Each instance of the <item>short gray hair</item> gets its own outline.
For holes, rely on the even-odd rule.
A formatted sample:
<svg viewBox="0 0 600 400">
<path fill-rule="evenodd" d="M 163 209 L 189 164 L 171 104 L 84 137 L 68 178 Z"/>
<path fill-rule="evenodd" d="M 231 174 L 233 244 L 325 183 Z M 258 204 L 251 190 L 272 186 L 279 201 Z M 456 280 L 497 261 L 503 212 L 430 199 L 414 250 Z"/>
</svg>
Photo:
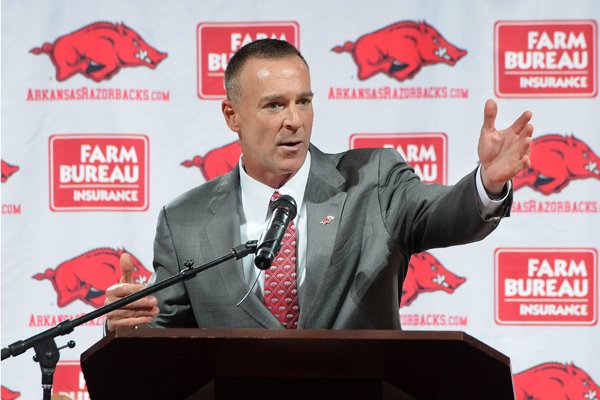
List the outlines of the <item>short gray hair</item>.
<svg viewBox="0 0 600 400">
<path fill-rule="evenodd" d="M 241 94 L 241 88 L 239 84 L 239 76 L 246 62 L 251 58 L 264 59 L 282 59 L 292 56 L 296 56 L 300 58 L 308 68 L 308 64 L 298 49 L 286 41 L 277 39 L 261 39 L 247 44 L 239 49 L 231 58 L 225 71 L 225 86 L 228 100 L 237 101 Z"/>
</svg>

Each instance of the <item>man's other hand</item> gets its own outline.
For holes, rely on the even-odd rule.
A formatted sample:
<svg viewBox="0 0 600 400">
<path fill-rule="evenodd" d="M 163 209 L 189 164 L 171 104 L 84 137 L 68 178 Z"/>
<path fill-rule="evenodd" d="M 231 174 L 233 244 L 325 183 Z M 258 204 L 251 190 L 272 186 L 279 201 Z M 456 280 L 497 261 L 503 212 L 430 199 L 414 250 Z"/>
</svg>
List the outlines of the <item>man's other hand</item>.
<svg viewBox="0 0 600 400">
<path fill-rule="evenodd" d="M 157 305 L 157 299 L 152 296 L 147 296 L 123 307 L 107 314 L 107 327 L 108 331 L 112 331 L 117 328 L 132 328 L 138 325 L 146 324 L 150 323 L 159 312 Z M 124 253 L 120 259 L 120 267 L 122 276 L 119 282 L 107 289 L 106 296 L 105 305 L 109 304 L 129 295 L 137 292 L 145 288 L 145 285 L 134 283 L 133 275 L 134 265 L 132 257 L 128 253 Z"/>
</svg>

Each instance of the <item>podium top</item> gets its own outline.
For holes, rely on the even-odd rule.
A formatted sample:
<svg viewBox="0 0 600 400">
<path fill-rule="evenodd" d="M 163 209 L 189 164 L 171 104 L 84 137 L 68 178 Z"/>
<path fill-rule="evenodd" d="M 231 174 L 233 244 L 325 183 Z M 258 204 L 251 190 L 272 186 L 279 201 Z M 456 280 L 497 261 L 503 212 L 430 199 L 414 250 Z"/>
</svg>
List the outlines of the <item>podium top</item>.
<svg viewBox="0 0 600 400">
<path fill-rule="evenodd" d="M 401 389 L 415 398 L 474 399 L 513 399 L 513 393 L 510 360 L 507 356 L 465 333 L 456 331 L 333 330 L 194 329 L 156 329 L 117 330 L 101 340 L 82 354 L 81 362 L 90 394 L 107 386 L 107 381 L 120 381 L 125 375 L 130 383 L 151 380 L 169 388 L 186 386 L 189 393 L 214 379 L 242 378 L 247 379 L 338 380 L 343 379 L 381 380 Z M 160 389 L 153 387 L 153 395 Z"/>
<path fill-rule="evenodd" d="M 335 341 L 342 340 L 373 341 L 387 340 L 420 341 L 454 341 L 463 342 L 487 354 L 502 363 L 509 365 L 511 361 L 509 357 L 462 331 L 421 331 L 377 330 L 288 330 L 282 329 L 278 330 L 260 329 L 215 329 L 193 328 L 174 328 L 164 329 L 159 328 L 155 329 L 126 329 L 114 331 L 93 345 L 80 356 L 83 361 L 98 350 L 117 338 L 131 339 L 136 338 L 142 339 L 177 338 L 222 340 L 231 339 L 260 340 L 271 339 L 280 341 L 291 340 L 297 341 L 308 340 L 331 340 Z"/>
</svg>

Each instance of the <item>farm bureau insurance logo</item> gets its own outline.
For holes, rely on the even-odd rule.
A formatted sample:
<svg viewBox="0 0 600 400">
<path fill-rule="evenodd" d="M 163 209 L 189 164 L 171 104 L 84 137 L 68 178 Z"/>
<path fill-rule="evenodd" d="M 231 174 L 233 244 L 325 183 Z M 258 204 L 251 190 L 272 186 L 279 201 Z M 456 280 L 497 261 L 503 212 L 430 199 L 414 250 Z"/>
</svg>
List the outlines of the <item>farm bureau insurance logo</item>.
<svg viewBox="0 0 600 400">
<path fill-rule="evenodd" d="M 432 26 L 425 22 L 401 21 L 385 27 L 376 31 L 362 35 L 355 42 L 347 41 L 342 45 L 333 46 L 332 51 L 338 53 L 350 53 L 358 68 L 357 77 L 361 82 L 381 73 L 399 82 L 414 78 L 420 71 L 422 67 L 442 63 L 453 67 L 468 52 L 450 43 Z M 393 86 L 384 86 L 380 87 L 329 87 L 328 99 L 333 100 L 347 99 L 366 100 L 389 99 L 393 100 L 427 98 L 468 98 L 468 88 L 451 88 L 444 86 L 421 86 L 415 87 Z"/>
<path fill-rule="evenodd" d="M 33 55 L 47 54 L 56 70 L 55 77 L 57 82 L 63 82 L 78 74 L 97 83 L 111 79 L 120 72 L 121 68 L 142 66 L 153 69 L 169 55 L 157 50 L 146 42 L 136 31 L 122 23 L 118 24 L 107 22 L 95 22 L 73 32 L 61 36 L 52 43 L 47 42 L 30 50 Z M 28 88 L 26 101 L 70 101 L 93 100 L 150 101 L 169 101 L 171 92 L 144 88 L 114 88 L 81 86 L 70 88 Z"/>
<path fill-rule="evenodd" d="M 572 182 L 576 180 L 588 180 L 590 185 L 597 185 L 600 178 L 600 157 L 581 139 L 573 135 L 548 134 L 533 139 L 530 153 L 531 167 L 517 174 L 513 179 L 513 186 L 515 191 L 528 188 L 545 196 L 561 193 Z M 600 213 L 599 201 L 595 199 L 589 200 L 578 199 L 574 200 L 551 200 L 523 199 L 519 196 L 513 202 L 511 211 L 529 213 Z M 518 193 L 523 194 L 524 190 Z"/>
<path fill-rule="evenodd" d="M 198 95 L 200 99 L 215 99 L 220 100 L 225 98 L 224 73 L 231 56 L 241 47 L 253 41 L 268 38 L 273 38 L 287 41 L 299 49 L 299 26 L 297 22 L 289 21 L 287 22 L 271 22 L 223 23 L 202 22 L 197 25 L 197 41 Z"/>
<path fill-rule="evenodd" d="M 49 139 L 50 199 L 50 207 L 52 211 L 144 211 L 148 209 L 149 187 L 149 141 L 146 135 L 100 134 L 52 135 Z"/>
<path fill-rule="evenodd" d="M 593 20 L 558 20 L 554 21 L 496 21 L 494 33 L 495 59 L 495 92 L 498 97 L 592 97 L 597 96 L 598 78 L 597 22 Z"/>
<path fill-rule="evenodd" d="M 398 151 L 403 158 L 408 163 L 415 169 L 415 173 L 420 177 L 423 182 L 432 183 L 447 184 L 448 175 L 447 170 L 448 159 L 447 154 L 447 135 L 444 133 L 401 133 L 396 134 L 353 134 L 350 138 L 350 149 L 365 148 L 390 148 Z"/>
<path fill-rule="evenodd" d="M 504 325 L 595 325 L 597 321 L 598 287 L 598 254 L 596 249 L 590 248 L 500 248 L 495 251 L 495 319 L 497 324 Z"/>
</svg>

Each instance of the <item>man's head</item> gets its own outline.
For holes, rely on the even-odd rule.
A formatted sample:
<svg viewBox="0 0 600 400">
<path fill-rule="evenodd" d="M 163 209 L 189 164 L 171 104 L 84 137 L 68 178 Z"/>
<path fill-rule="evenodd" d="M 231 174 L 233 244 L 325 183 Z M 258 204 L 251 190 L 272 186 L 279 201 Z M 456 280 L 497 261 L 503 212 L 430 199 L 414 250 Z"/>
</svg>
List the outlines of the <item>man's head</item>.
<svg viewBox="0 0 600 400">
<path fill-rule="evenodd" d="M 225 74 L 227 97 L 222 104 L 222 110 L 229 128 L 238 134 L 242 148 L 245 171 L 252 177 L 274 188 L 279 188 L 299 170 L 305 160 L 309 145 L 313 119 L 312 96 L 308 67 L 304 59 L 292 45 L 284 41 L 273 39 L 266 39 L 253 42 L 243 47 L 232 57 Z"/>
</svg>

